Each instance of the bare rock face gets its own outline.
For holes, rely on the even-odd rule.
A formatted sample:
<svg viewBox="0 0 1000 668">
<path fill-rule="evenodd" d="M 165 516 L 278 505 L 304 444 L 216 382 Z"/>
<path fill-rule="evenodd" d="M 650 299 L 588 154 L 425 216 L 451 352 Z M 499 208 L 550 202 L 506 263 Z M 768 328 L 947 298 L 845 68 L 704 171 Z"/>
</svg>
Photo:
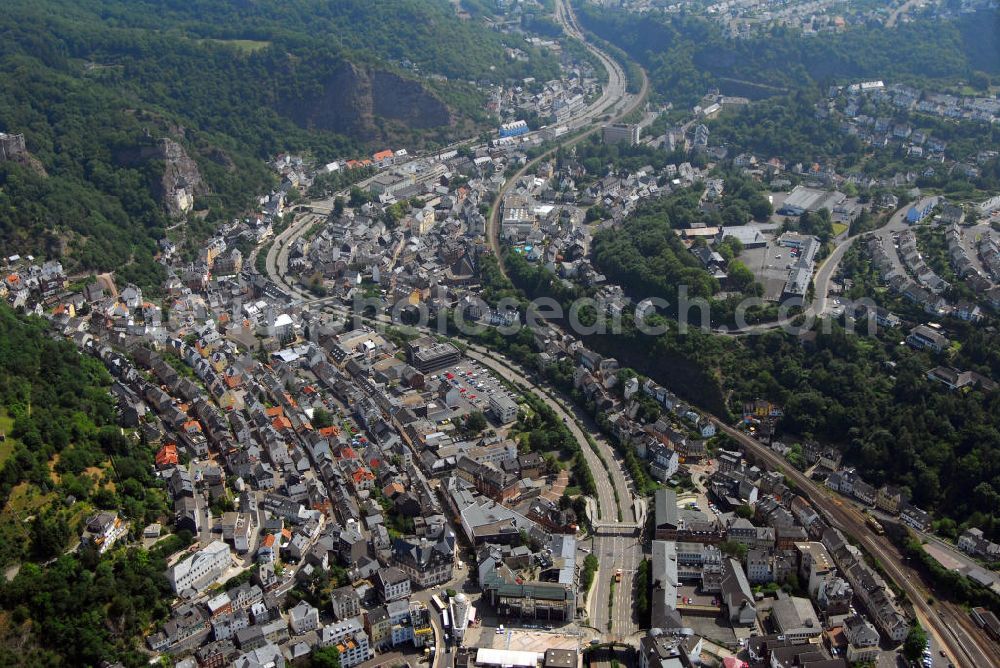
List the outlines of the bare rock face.
<svg viewBox="0 0 1000 668">
<path fill-rule="evenodd" d="M 154 193 L 164 204 L 172 217 L 181 217 L 190 211 L 193 207 L 195 194 L 203 194 L 205 188 L 200 172 L 196 163 L 179 143 L 169 138 L 163 138 L 157 141 L 155 158 L 164 161 L 164 169 L 162 177 L 154 185 Z"/>
<path fill-rule="evenodd" d="M 454 120 L 448 106 L 416 81 L 406 79 L 391 72 L 346 63 L 331 74 L 318 98 L 306 100 L 289 100 L 281 111 L 301 126 L 331 131 L 356 137 L 368 141 L 377 141 L 385 138 L 384 121 L 395 122 L 410 129 L 426 129 L 451 125 Z"/>
<path fill-rule="evenodd" d="M 136 167 L 155 162 L 163 163 L 162 173 L 155 169 L 156 176 L 151 177 L 150 189 L 154 197 L 161 202 L 171 217 L 181 218 L 193 208 L 195 195 L 204 195 L 208 190 L 196 162 L 187 153 L 184 147 L 173 138 L 165 137 L 155 140 L 147 133 L 146 137 L 137 145 L 117 151 L 115 158 L 119 164 Z M 183 136 L 182 130 L 177 136 Z"/>
</svg>

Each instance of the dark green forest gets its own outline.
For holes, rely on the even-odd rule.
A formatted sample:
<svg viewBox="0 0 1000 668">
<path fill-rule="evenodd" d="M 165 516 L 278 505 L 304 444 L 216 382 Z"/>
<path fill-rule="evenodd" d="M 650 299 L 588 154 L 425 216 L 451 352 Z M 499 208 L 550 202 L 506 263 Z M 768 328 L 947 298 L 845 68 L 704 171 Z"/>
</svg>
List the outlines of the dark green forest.
<svg viewBox="0 0 1000 668">
<path fill-rule="evenodd" d="M 630 14 L 579 1 L 574 3 L 585 27 L 623 49 L 648 70 L 653 89 L 660 98 L 690 107 L 713 86 L 726 94 L 759 98 L 862 78 L 916 82 L 940 79 L 970 78 L 978 70 L 992 75 L 1000 72 L 1000 12 L 987 9 L 954 22 L 917 21 L 890 29 L 877 25 L 860 26 L 837 34 L 806 35 L 787 28 L 774 28 L 769 33 L 748 39 L 727 40 L 716 25 L 689 15 Z"/>
<path fill-rule="evenodd" d="M 831 162 L 849 169 L 860 161 L 865 147 L 857 137 L 845 134 L 834 122 L 818 122 L 815 117 L 815 108 L 821 97 L 818 93 L 806 90 L 779 97 L 760 101 L 711 121 L 712 142 L 729 147 L 735 152 L 747 151 L 769 157 L 777 156 L 789 164 L 801 163 L 809 165 L 817 161 L 827 164 Z"/>
<path fill-rule="evenodd" d="M 727 277 L 721 281 L 705 271 L 702 264 L 682 242 L 676 232 L 701 224 L 708 226 L 740 226 L 753 219 L 766 221 L 772 212 L 772 207 L 756 182 L 735 172 L 719 174 L 725 177 L 725 190 L 720 200 L 702 207 L 703 187 L 697 186 L 644 202 L 619 227 L 602 229 L 593 236 L 592 257 L 595 266 L 626 291 L 636 302 L 651 296 L 661 297 L 675 307 L 679 301 L 679 287 L 685 286 L 689 298 L 710 299 L 711 321 L 715 326 L 732 321 L 736 305 L 742 296 L 760 296 L 762 289 L 748 268 L 736 258 L 743 249 L 738 239 L 728 239 L 714 247 L 723 258 Z M 747 313 L 748 323 L 772 314 L 773 309 L 754 308 Z M 724 289 L 726 293 L 722 298 L 711 299 Z M 695 245 L 704 245 L 704 241 L 696 241 Z"/>
<path fill-rule="evenodd" d="M 871 484 L 894 483 L 905 486 L 917 506 L 935 510 L 936 515 L 981 528 L 995 537 L 1000 531 L 1000 396 L 997 392 L 954 393 L 927 380 L 926 372 L 943 361 L 961 368 L 975 368 L 998 378 L 997 336 L 979 332 L 952 359 L 938 358 L 899 346 L 902 333 L 875 340 L 835 329 L 829 334 L 818 334 L 814 343 L 806 344 L 780 333 L 742 338 L 732 351 L 719 357 L 726 388 L 733 392 L 733 401 L 765 396 L 784 405 L 785 415 L 780 427 L 790 436 L 840 445 L 846 461 L 856 465 Z"/>
<path fill-rule="evenodd" d="M 165 494 L 152 474 L 153 448 L 123 434 L 114 423 L 114 409 L 108 390 L 111 380 L 100 361 L 81 353 L 70 343 L 52 338 L 43 320 L 15 315 L 10 309 L 0 306 L 0 410 L 14 426 L 5 433 L 3 462 L 0 466 L 0 503 L 5 507 L 0 528 L 0 566 L 22 561 L 19 573 L 10 581 L 0 584 L 0 602 L 8 613 L 0 635 L 0 663 L 7 665 L 83 666 L 118 657 L 133 665 L 144 665 L 146 658 L 132 649 L 152 620 L 166 614 L 170 591 L 164 576 L 165 558 L 191 539 L 172 535 L 154 552 L 135 549 L 115 550 L 100 558 L 91 547 L 67 554 L 79 534 L 80 523 L 92 509 L 117 509 L 130 523 L 133 534 L 166 514 Z"/>
<path fill-rule="evenodd" d="M 605 229 L 595 234 L 593 244 L 593 261 L 612 281 L 623 286 L 627 293 L 638 299 L 655 295 L 674 301 L 678 286 L 686 285 L 692 296 L 709 298 L 719 290 L 719 282 L 704 270 L 701 263 L 683 244 L 674 231 L 672 221 L 691 211 L 696 211 L 701 190 L 693 190 L 679 196 L 667 197 L 643 204 L 635 215 L 629 217 L 620 229 Z"/>
</svg>

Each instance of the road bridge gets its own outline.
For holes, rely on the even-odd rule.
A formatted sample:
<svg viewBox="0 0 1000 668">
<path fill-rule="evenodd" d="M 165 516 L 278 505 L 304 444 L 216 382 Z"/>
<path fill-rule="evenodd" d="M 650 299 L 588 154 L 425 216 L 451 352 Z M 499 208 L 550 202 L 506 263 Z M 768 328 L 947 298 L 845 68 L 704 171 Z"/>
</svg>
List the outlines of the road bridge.
<svg viewBox="0 0 1000 668">
<path fill-rule="evenodd" d="M 592 524 L 593 532 L 595 536 L 638 536 L 641 528 L 638 523 L 622 522 L 597 522 Z"/>
</svg>

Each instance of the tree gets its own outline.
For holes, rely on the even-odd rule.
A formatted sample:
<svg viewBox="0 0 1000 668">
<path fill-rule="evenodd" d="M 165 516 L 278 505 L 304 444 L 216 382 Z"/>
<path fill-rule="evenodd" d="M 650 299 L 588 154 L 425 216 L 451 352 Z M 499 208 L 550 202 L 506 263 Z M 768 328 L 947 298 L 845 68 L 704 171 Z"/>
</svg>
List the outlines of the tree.
<svg viewBox="0 0 1000 668">
<path fill-rule="evenodd" d="M 915 623 L 909 632 L 904 642 L 903 648 L 904 654 L 909 660 L 918 660 L 927 646 L 927 637 L 926 633 L 922 628 L 919 623 Z"/>
<path fill-rule="evenodd" d="M 371 195 L 366 191 L 356 186 L 351 186 L 350 193 L 349 203 L 352 208 L 357 208 L 371 201 Z"/>
<path fill-rule="evenodd" d="M 635 604 L 638 618 L 641 626 L 646 626 L 649 622 L 651 612 L 650 597 L 652 586 L 651 562 L 645 558 L 638 566 L 636 578 L 636 589 Z"/>
<path fill-rule="evenodd" d="M 469 438 L 473 436 L 478 436 L 487 426 L 486 417 L 482 411 L 473 411 L 467 414 L 462 422 L 461 432 L 464 437 Z"/>
<path fill-rule="evenodd" d="M 581 589 L 585 592 L 589 591 L 595 575 L 599 567 L 599 560 L 591 553 L 588 554 L 584 561 L 584 567 L 581 576 Z"/>
<path fill-rule="evenodd" d="M 336 646 L 331 646 L 320 648 L 313 651 L 311 655 L 310 664 L 311 668 L 341 668 L 340 653 Z"/>
<path fill-rule="evenodd" d="M 762 196 L 754 197 L 750 202 L 750 212 L 754 219 L 761 222 L 767 221 L 773 213 L 773 206 L 769 200 Z"/>
<path fill-rule="evenodd" d="M 484 413 L 481 411 L 473 411 L 466 416 L 463 425 L 464 430 L 468 433 L 473 434 L 477 434 L 483 431 L 487 426 L 487 422 Z"/>
<path fill-rule="evenodd" d="M 741 562 L 745 559 L 747 552 L 747 547 L 743 544 L 732 540 L 728 540 L 719 545 L 720 550 L 725 554 L 736 559 Z"/>
<path fill-rule="evenodd" d="M 826 243 L 831 238 L 833 233 L 832 218 L 829 210 L 825 208 L 815 213 L 809 212 L 804 213 L 800 216 L 799 223 L 799 230 L 804 234 L 811 234 L 817 236 L 821 242 Z"/>
<path fill-rule="evenodd" d="M 31 526 L 31 548 L 32 554 L 36 559 L 44 560 L 60 555 L 65 549 L 71 534 L 68 524 L 65 519 L 55 513 L 44 516 L 40 515 L 35 518 Z"/>
<path fill-rule="evenodd" d="M 742 504 L 736 508 L 735 513 L 737 517 L 745 519 L 749 519 L 753 517 L 754 511 L 752 507 L 746 504 Z"/>
<path fill-rule="evenodd" d="M 980 71 L 974 71 L 969 78 L 969 83 L 977 89 L 985 91 L 989 89 L 991 85 L 991 78 L 987 73 Z"/>
<path fill-rule="evenodd" d="M 321 429 L 333 426 L 334 423 L 333 416 L 329 411 L 320 408 L 315 410 L 312 418 L 311 423 L 314 428 Z"/>
<path fill-rule="evenodd" d="M 953 541 L 958 539 L 959 534 L 957 522 L 950 518 L 942 518 L 942 519 L 934 522 L 934 530 L 940 535 Z"/>
<path fill-rule="evenodd" d="M 582 453 L 578 453 L 574 458 L 574 463 L 572 471 L 573 479 L 583 492 L 590 495 L 595 495 L 597 490 L 595 479 Z"/>
<path fill-rule="evenodd" d="M 728 276 L 733 286 L 742 292 L 747 290 L 747 288 L 753 285 L 755 278 L 753 273 L 743 262 L 734 259 L 728 266 Z"/>
<path fill-rule="evenodd" d="M 592 205 L 587 211 L 585 218 L 585 222 L 589 223 L 608 218 L 610 217 L 610 213 L 607 209 L 600 205 Z"/>
<path fill-rule="evenodd" d="M 640 395 L 639 402 L 639 410 L 636 416 L 641 423 L 655 423 L 660 417 L 662 412 L 660 404 L 651 398 L 644 395 Z"/>
</svg>

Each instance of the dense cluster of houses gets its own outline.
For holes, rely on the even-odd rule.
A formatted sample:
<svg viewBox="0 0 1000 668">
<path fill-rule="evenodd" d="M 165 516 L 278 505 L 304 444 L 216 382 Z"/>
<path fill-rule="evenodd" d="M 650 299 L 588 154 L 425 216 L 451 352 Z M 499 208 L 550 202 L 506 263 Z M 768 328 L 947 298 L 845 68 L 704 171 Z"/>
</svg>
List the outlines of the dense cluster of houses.
<svg viewBox="0 0 1000 668">
<path fill-rule="evenodd" d="M 984 267 L 989 273 L 992 279 L 1000 281 L 1000 241 L 995 233 L 991 231 L 982 235 L 977 246 L 977 253 Z"/>
<path fill-rule="evenodd" d="M 666 634 L 680 631 L 687 624 L 681 615 L 692 610 L 687 599 L 678 593 L 679 587 L 693 584 L 700 593 L 712 596 L 728 622 L 736 627 L 758 625 L 774 633 L 750 639 L 750 657 L 754 662 L 771 656 L 815 652 L 834 666 L 877 658 L 881 639 L 899 643 L 909 631 L 909 623 L 890 589 L 837 530 L 830 527 L 809 502 L 788 488 L 780 474 L 763 471 L 743 460 L 739 452 L 716 452 L 719 464 L 708 482 L 709 495 L 718 505 L 710 514 L 693 503 L 680 503 L 674 490 L 659 489 L 654 498 L 652 577 L 652 625 Z M 771 583 L 795 583 L 792 596 L 779 590 L 775 598 L 762 598 L 754 588 Z M 754 511 L 750 519 L 735 515 L 733 508 L 749 505 Z M 742 548 L 742 559 L 722 554 L 720 548 L 732 552 L 735 546 Z M 647 639 L 640 646 L 640 652 L 654 640 Z"/>
<path fill-rule="evenodd" d="M 5 274 L 0 284 L 0 299 L 4 299 L 11 308 L 25 307 L 31 304 L 35 310 L 50 308 L 65 299 L 77 304 L 84 301 L 78 297 L 73 297 L 71 292 L 67 290 L 68 280 L 60 261 L 50 260 L 39 265 L 32 256 L 22 257 L 18 255 L 7 257 L 5 263 Z"/>
<path fill-rule="evenodd" d="M 233 276 L 213 277 L 204 285 L 169 288 L 170 319 L 153 319 L 139 290 L 131 285 L 112 298 L 96 283 L 85 291 L 90 310 L 57 309 L 48 315 L 67 337 L 105 362 L 112 376 L 122 424 L 136 428 L 157 448 L 155 463 L 175 512 L 168 528 L 192 532 L 196 550 L 180 556 L 166 574 L 180 601 L 166 624 L 148 640 L 152 650 L 180 656 L 193 653 L 199 665 L 222 665 L 277 655 L 291 660 L 321 646 L 338 645 L 345 668 L 372 658 L 374 652 L 410 642 L 421 648 L 432 636 L 427 610 L 410 593 L 451 582 L 456 576 L 456 536 L 451 522 L 497 566 L 479 577 L 484 595 L 502 616 L 566 622 L 577 617 L 576 516 L 558 502 L 570 479 L 565 471 L 557 477 L 537 453 L 523 453 L 505 433 L 518 414 L 518 400 L 451 345 L 418 338 L 401 348 L 371 329 L 351 330 L 292 304 L 277 287 L 246 269 Z M 304 601 L 282 613 L 284 596 L 336 564 L 347 571 L 333 615 Z M 83 539 L 105 552 L 124 536 L 128 527 L 115 512 L 102 512 L 89 519 Z M 480 409 L 494 421 L 487 435 L 462 436 L 456 429 L 463 416 Z M 256 564 L 254 580 L 221 592 L 215 587 Z M 337 416 L 332 425 L 313 427 L 318 412 Z M 233 510 L 212 514 L 212 504 L 229 498 Z M 155 541 L 163 527 L 151 524 L 142 535 Z M 247 337 L 263 345 L 255 356 L 247 352 Z M 435 477 L 446 494 L 438 496 L 428 482 Z"/>
<path fill-rule="evenodd" d="M 949 285 L 927 267 L 916 248 L 915 240 L 911 231 L 906 231 L 900 234 L 898 249 L 893 247 L 887 248 L 882 236 L 874 235 L 867 240 L 867 250 L 882 279 L 893 291 L 924 309 L 928 314 L 939 316 L 956 313 L 956 308 L 941 294 Z M 896 253 L 916 275 L 918 280 L 912 279 L 906 269 L 895 257 Z"/>
<path fill-rule="evenodd" d="M 994 542 L 985 539 L 982 530 L 974 527 L 968 529 L 960 536 L 957 544 L 958 548 L 964 552 L 973 556 L 979 557 L 991 562 L 1000 561 L 1000 545 Z"/>
<path fill-rule="evenodd" d="M 923 532 L 929 531 L 931 524 L 930 515 L 925 511 L 911 504 L 899 488 L 889 485 L 885 485 L 877 489 L 867 482 L 852 467 L 832 472 L 826 477 L 826 484 L 829 488 L 846 496 L 851 497 L 870 507 L 874 507 L 885 513 L 897 516 L 906 524 L 916 530 Z"/>
<path fill-rule="evenodd" d="M 948 247 L 949 261 L 957 276 L 965 281 L 968 286 L 976 293 L 984 294 L 989 299 L 993 293 L 993 282 L 979 268 L 967 249 L 966 245 L 962 243 L 963 233 L 958 222 L 952 222 L 945 232 L 945 237 Z M 986 234 L 980 244 L 987 242 L 982 254 L 983 266 L 992 276 L 996 276 L 993 269 L 1000 270 L 1000 265 L 994 257 L 989 244 L 991 234 Z"/>
<path fill-rule="evenodd" d="M 579 66 L 565 69 L 561 78 L 539 83 L 532 78 L 520 81 L 520 85 L 498 88 L 494 92 L 486 109 L 494 112 L 502 119 L 518 119 L 527 116 L 538 118 L 540 123 L 544 125 L 565 123 L 584 108 L 588 99 L 600 92 L 600 84 L 592 67 L 585 63 Z"/>
<path fill-rule="evenodd" d="M 993 98 L 963 97 L 926 91 L 902 84 L 885 85 L 879 81 L 831 88 L 829 109 L 842 119 L 843 129 L 849 134 L 856 136 L 869 146 L 884 148 L 901 148 L 912 158 L 942 164 L 941 168 L 927 167 L 932 174 L 943 168 L 948 173 L 973 179 L 979 175 L 979 166 L 957 160 L 956 156 L 950 155 L 948 142 L 916 129 L 916 117 L 920 115 L 933 116 L 959 122 L 997 123 L 1000 118 L 1000 101 Z M 976 163 L 982 164 L 996 157 L 996 153 L 986 150 L 974 156 Z M 913 121 L 898 119 L 915 114 Z M 958 159 L 968 159 L 965 155 Z"/>
<path fill-rule="evenodd" d="M 658 170 L 649 165 L 633 170 L 625 170 L 598 178 L 588 172 L 581 161 L 570 158 L 557 167 L 551 162 L 541 164 L 534 175 L 524 177 L 510 189 L 504 201 L 501 222 L 501 237 L 511 242 L 538 246 L 546 239 L 557 245 L 546 254 L 546 248 L 537 248 L 531 259 L 542 259 L 555 265 L 564 248 L 559 238 L 578 234 L 574 224 L 583 221 L 577 206 L 600 206 L 610 220 L 620 222 L 633 211 L 641 200 L 668 194 L 677 188 L 685 187 L 702 179 L 703 173 L 689 163 L 669 164 Z"/>
</svg>

